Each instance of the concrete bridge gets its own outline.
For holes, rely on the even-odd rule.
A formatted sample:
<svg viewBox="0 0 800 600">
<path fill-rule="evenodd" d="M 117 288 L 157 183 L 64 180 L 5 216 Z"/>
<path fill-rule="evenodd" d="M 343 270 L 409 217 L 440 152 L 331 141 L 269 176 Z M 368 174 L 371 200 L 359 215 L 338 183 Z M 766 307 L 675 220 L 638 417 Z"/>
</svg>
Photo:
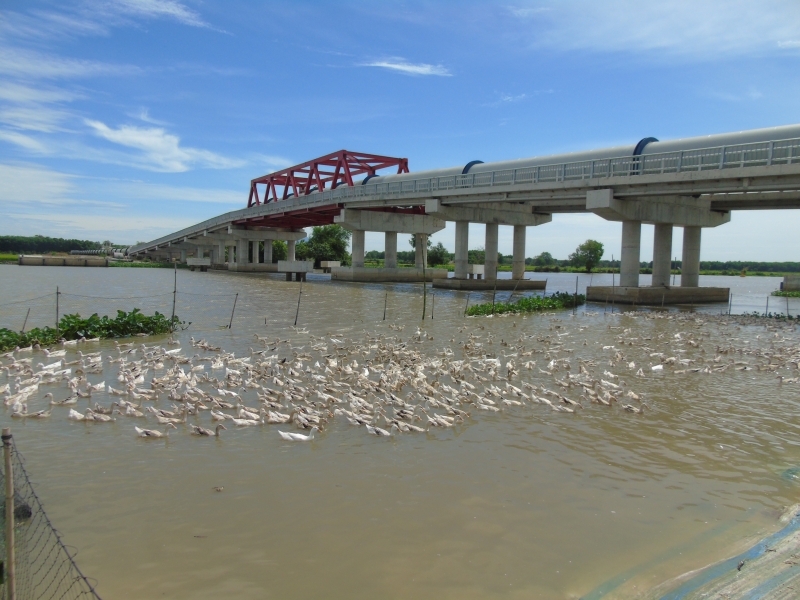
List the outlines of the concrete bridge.
<svg viewBox="0 0 800 600">
<path fill-rule="evenodd" d="M 228 266 L 234 270 L 273 270 L 270 243 L 261 252 L 256 241 L 287 240 L 290 260 L 294 260 L 294 243 L 305 236 L 302 226 L 337 222 L 352 232 L 352 266 L 333 269 L 332 278 L 354 281 L 421 279 L 427 236 L 444 228 L 446 220 L 456 223 L 455 271 L 453 280 L 466 283 L 470 278 L 467 256 L 469 223 L 486 223 L 484 283 L 496 280 L 499 225 L 513 226 L 512 281 L 524 279 L 526 229 L 548 223 L 556 213 L 593 213 L 604 219 L 622 222 L 620 286 L 612 288 L 590 288 L 588 297 L 636 303 L 726 301 L 727 289 L 698 287 L 702 228 L 720 226 L 730 221 L 731 211 L 800 208 L 800 124 L 772 128 L 661 142 L 647 137 L 634 145 L 561 155 L 492 163 L 477 161 L 447 169 L 378 176 L 370 173 L 360 182 L 338 175 L 325 179 L 305 165 L 291 168 L 306 175 L 308 184 L 297 186 L 297 176 L 287 175 L 280 181 L 291 182 L 292 192 L 279 195 L 274 185 L 262 204 L 256 187 L 271 176 L 251 180 L 250 205 L 129 249 L 131 256 L 155 255 L 186 258 L 188 251 L 200 256 L 210 253 L 212 263 L 225 263 L 225 249 L 229 247 Z M 641 223 L 655 224 L 652 287 L 639 288 Z M 383 231 L 386 236 L 385 270 L 364 268 L 364 231 Z M 418 236 L 417 269 L 397 269 L 397 233 L 410 233 Z M 681 288 L 669 288 L 672 239 L 674 227 L 684 228 Z M 432 271 L 436 286 L 445 285 L 446 272 Z"/>
</svg>

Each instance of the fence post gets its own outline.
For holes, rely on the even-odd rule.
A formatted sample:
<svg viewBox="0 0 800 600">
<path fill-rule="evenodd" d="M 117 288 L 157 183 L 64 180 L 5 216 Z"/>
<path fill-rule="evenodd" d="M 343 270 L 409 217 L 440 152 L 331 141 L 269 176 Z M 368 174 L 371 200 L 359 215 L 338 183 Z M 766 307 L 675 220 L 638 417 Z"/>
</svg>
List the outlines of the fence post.
<svg viewBox="0 0 800 600">
<path fill-rule="evenodd" d="M 176 306 L 177 281 L 177 263 L 175 263 L 174 274 L 174 281 L 173 300 L 172 311 L 171 326 L 174 321 Z"/>
<path fill-rule="evenodd" d="M 2 433 L 3 450 L 4 454 L 5 488 L 6 562 L 5 568 L 6 572 L 6 580 L 7 600 L 16 600 L 15 575 L 15 563 L 14 522 L 14 492 L 13 473 L 11 455 L 11 435 L 10 428 L 3 428 Z"/>
<path fill-rule="evenodd" d="M 232 323 L 234 315 L 236 305 L 238 298 L 238 293 L 236 293 L 229 324 L 229 329 L 233 328 L 232 327 Z"/>
<path fill-rule="evenodd" d="M 295 328 L 296 326 L 298 321 L 300 304 L 302 295 L 302 286 L 303 282 L 301 278 L 299 293 L 298 296 L 298 301 L 296 311 L 296 315 L 294 323 Z"/>
</svg>

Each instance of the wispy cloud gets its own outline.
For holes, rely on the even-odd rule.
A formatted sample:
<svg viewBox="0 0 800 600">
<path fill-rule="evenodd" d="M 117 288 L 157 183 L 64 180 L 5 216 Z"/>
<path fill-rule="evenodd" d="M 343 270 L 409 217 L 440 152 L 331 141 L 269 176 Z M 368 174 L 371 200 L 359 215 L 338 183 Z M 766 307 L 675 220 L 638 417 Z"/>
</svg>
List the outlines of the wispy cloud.
<svg viewBox="0 0 800 600">
<path fill-rule="evenodd" d="M 788 40 L 784 41 L 779 41 L 777 44 L 779 48 L 792 49 L 796 48 L 800 48 L 800 40 Z"/>
<path fill-rule="evenodd" d="M 197 27 L 210 27 L 207 23 L 195 12 L 180 2 L 173 0 L 118 0 L 113 3 L 105 2 L 99 3 L 109 12 L 117 10 L 124 14 L 152 18 L 167 18 L 175 20 L 185 25 Z"/>
<path fill-rule="evenodd" d="M 2 140 L 15 145 L 29 152 L 32 152 L 38 154 L 48 154 L 49 152 L 48 147 L 39 141 L 27 135 L 22 134 L 18 132 L 5 130 L 0 130 L 0 140 Z"/>
<path fill-rule="evenodd" d="M 0 50 L 0 74 L 10 75 L 24 80 L 41 79 L 55 79 L 91 77 L 101 75 L 131 75 L 142 71 L 138 67 L 130 65 L 119 65 L 86 60 L 64 58 L 24 49 L 4 46 Z"/>
<path fill-rule="evenodd" d="M 746 55 L 758 52 L 767 53 L 795 47 L 797 32 L 800 27 L 800 4 L 794 0 L 773 0 L 768 7 L 750 0 L 674 0 L 670 2 L 641 2 L 637 0 L 608 0 L 604 2 L 574 0 L 562 2 L 542 1 L 521 3 L 508 10 L 509 15 L 521 22 L 534 47 L 547 47 L 559 50 L 581 50 L 645 55 L 650 58 L 661 53 L 665 58 L 678 56 L 686 60 L 708 60 Z"/>
<path fill-rule="evenodd" d="M 373 67 L 382 68 L 408 75 L 435 76 L 452 76 L 448 69 L 441 65 L 435 65 L 424 63 L 411 63 L 401 59 L 386 59 L 358 65 L 365 67 Z"/>
<path fill-rule="evenodd" d="M 141 151 L 135 160 L 141 168 L 164 172 L 184 172 L 196 165 L 207 168 L 224 169 L 244 166 L 245 161 L 225 157 L 210 151 L 188 147 L 182 147 L 178 136 L 168 133 L 163 128 L 143 128 L 127 125 L 114 129 L 99 121 L 86 119 L 85 124 L 91 128 L 96 135 L 112 143 Z"/>
</svg>

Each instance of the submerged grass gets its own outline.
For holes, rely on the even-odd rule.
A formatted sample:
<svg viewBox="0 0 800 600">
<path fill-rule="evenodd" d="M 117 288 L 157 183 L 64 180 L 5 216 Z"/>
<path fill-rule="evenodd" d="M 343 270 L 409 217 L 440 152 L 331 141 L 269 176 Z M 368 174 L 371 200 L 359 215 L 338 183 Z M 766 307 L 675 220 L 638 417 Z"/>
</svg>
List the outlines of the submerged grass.
<svg viewBox="0 0 800 600">
<path fill-rule="evenodd" d="M 557 292 L 550 296 L 544 297 L 538 296 L 524 297 L 512 303 L 506 303 L 502 302 L 477 304 L 468 308 L 466 312 L 467 316 L 482 316 L 494 314 L 532 312 L 544 310 L 561 309 L 570 308 L 584 304 L 586 299 L 582 294 L 575 295 L 567 292 Z"/>
<path fill-rule="evenodd" d="M 773 296 L 788 297 L 800 297 L 800 291 L 773 291 L 771 295 Z"/>
<path fill-rule="evenodd" d="M 17 332 L 4 328 L 0 328 L 0 351 L 4 352 L 18 347 L 23 348 L 37 344 L 41 346 L 51 346 L 63 340 L 76 340 L 82 338 L 118 338 L 141 334 L 151 335 L 169 333 L 184 325 L 177 316 L 170 318 L 157 312 L 152 316 L 143 315 L 138 308 L 130 312 L 118 311 L 115 319 L 107 316 L 99 317 L 96 313 L 84 320 L 79 314 L 66 315 L 60 319 L 58 329 L 49 327 L 31 329 L 27 332 Z"/>
</svg>

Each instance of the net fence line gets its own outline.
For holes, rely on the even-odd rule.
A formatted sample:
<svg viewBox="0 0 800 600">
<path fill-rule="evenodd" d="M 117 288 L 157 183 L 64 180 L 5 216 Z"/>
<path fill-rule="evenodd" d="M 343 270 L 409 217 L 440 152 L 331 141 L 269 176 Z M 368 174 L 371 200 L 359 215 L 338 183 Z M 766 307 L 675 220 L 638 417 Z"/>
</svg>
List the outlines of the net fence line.
<svg viewBox="0 0 800 600">
<path fill-rule="evenodd" d="M 10 452 L 11 472 L 13 483 L 13 516 L 14 586 L 16 600 L 47 600 L 51 599 L 68 600 L 84 598 L 99 600 L 93 581 L 82 573 L 74 560 L 75 552 L 71 552 L 48 517 L 39 498 L 32 485 L 23 458 L 10 434 L 3 437 L 4 451 Z M 2 552 L 5 566 L 9 564 L 9 549 L 6 531 L 6 499 L 4 491 L 1 519 L 4 525 L 0 529 Z M 3 598 L 10 597 L 11 577 L 4 577 L 2 584 Z M 0 473 L 1 489 L 5 490 L 7 472 L 5 466 Z"/>
<path fill-rule="evenodd" d="M 100 296 L 67 292 L 52 293 L 28 299 L 0 305 L 0 327 L 17 332 L 38 327 L 55 327 L 57 318 L 76 313 L 85 319 L 93 315 L 115 317 L 118 311 L 130 312 L 136 309 L 148 316 L 157 312 L 168 317 L 174 313 L 191 331 L 208 331 L 226 328 L 232 324 L 234 329 L 262 324 L 294 323 L 299 295 L 299 288 L 275 290 L 266 296 L 250 290 L 237 293 L 203 293 L 195 291 L 182 291 L 151 294 Z M 778 296 L 762 293 L 733 293 L 728 304 L 683 304 L 671 308 L 684 309 L 689 307 L 705 312 L 799 318 L 800 314 L 800 298 Z M 369 299 L 365 295 L 359 308 L 360 314 L 368 320 L 380 320 L 384 313 L 385 295 L 389 294 L 389 314 L 397 314 L 398 310 L 410 310 L 411 303 L 422 298 L 421 289 L 398 296 L 393 290 L 369 290 Z M 313 286 L 303 287 L 299 312 L 301 321 L 312 311 L 325 311 L 350 310 L 349 306 L 330 305 L 328 296 L 315 294 Z M 468 293 L 428 289 L 428 300 L 437 295 L 437 301 L 450 297 L 450 302 L 463 303 Z M 546 291 L 513 293 L 506 291 L 496 292 L 496 301 L 506 302 L 509 296 L 550 295 L 557 291 L 573 292 L 555 287 Z M 472 291 L 469 305 L 491 301 L 493 294 L 491 290 Z M 603 303 L 594 302 L 586 306 L 602 307 Z M 403 297 L 402 306 L 397 304 L 397 297 Z M 649 305 L 636 305 L 645 310 Z"/>
</svg>

